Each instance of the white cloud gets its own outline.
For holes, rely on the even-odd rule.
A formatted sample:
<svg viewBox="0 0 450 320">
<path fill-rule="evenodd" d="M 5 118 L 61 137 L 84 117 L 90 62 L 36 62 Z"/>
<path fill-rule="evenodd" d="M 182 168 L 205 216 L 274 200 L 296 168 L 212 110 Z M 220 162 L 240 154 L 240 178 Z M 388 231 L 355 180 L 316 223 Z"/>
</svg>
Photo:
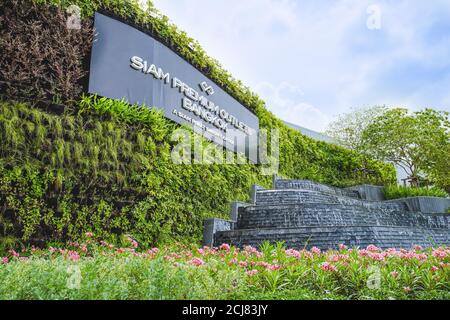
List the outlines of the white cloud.
<svg viewBox="0 0 450 320">
<path fill-rule="evenodd" d="M 448 36 L 429 44 L 426 33 L 434 24 L 450 20 L 450 3 L 446 0 L 435 0 L 432 5 L 420 0 L 341 0 L 337 1 L 319 0 L 315 1 L 297 0 L 229 0 L 225 1 L 191 0 L 154 0 L 155 5 L 182 29 L 199 41 L 209 54 L 218 60 L 238 79 L 242 80 L 265 99 L 269 109 L 281 118 L 315 130 L 322 130 L 333 116 L 355 107 L 378 104 L 401 105 L 416 109 L 426 105 L 449 109 L 448 87 L 450 76 L 434 76 L 432 72 L 445 72 L 445 68 L 450 69 L 450 31 L 446 31 Z M 368 30 L 366 24 L 368 16 L 367 7 L 376 3 L 381 9 L 381 30 Z M 400 66 L 405 66 L 400 72 L 396 71 Z"/>
<path fill-rule="evenodd" d="M 267 109 L 275 113 L 280 119 L 308 128 L 319 132 L 323 132 L 330 121 L 330 119 L 327 115 L 311 104 L 302 100 L 303 93 L 301 89 L 285 81 L 277 86 L 267 83 L 261 83 L 255 88 L 260 93 L 261 97 L 266 103 Z"/>
</svg>

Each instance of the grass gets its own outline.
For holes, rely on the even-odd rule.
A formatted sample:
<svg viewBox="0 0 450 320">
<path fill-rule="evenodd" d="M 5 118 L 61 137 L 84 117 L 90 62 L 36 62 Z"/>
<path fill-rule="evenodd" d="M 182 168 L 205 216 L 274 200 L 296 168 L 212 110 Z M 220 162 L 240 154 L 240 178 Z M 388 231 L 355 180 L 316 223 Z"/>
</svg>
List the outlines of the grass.
<svg viewBox="0 0 450 320">
<path fill-rule="evenodd" d="M 381 250 L 372 245 L 362 250 L 344 248 L 322 252 L 315 248 L 309 250 L 287 250 L 280 244 L 276 246 L 265 243 L 258 249 L 249 246 L 242 250 L 224 245 L 219 248 L 201 248 L 194 246 L 176 245 L 163 248 L 143 249 L 132 239 L 124 240 L 125 246 L 116 247 L 105 242 L 98 243 L 90 237 L 84 243 L 71 245 L 66 248 L 30 249 L 19 253 L 12 251 L 0 262 L 0 300 L 21 299 L 179 299 L 183 300 L 208 299 L 296 299 L 450 299 L 450 248 L 400 250 Z"/>
</svg>

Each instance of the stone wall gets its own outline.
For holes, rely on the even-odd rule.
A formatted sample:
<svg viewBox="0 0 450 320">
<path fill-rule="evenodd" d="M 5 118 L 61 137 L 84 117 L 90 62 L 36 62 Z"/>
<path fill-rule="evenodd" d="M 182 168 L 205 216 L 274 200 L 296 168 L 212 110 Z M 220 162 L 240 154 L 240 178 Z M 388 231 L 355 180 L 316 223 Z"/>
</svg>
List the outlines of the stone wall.
<svg viewBox="0 0 450 320">
<path fill-rule="evenodd" d="M 227 232 L 217 232 L 215 240 L 215 244 L 227 243 L 241 247 L 245 245 L 259 246 L 264 241 L 276 242 L 283 241 L 287 247 L 301 249 L 315 246 L 323 250 L 331 248 L 337 249 L 339 244 L 344 244 L 350 247 L 367 247 L 370 243 L 382 248 L 410 248 L 415 245 L 420 245 L 424 247 L 435 246 L 443 244 L 450 244 L 449 230 L 440 229 L 425 229 L 414 227 L 409 227 L 393 226 L 389 227 L 381 226 L 353 226 L 349 227 L 313 227 L 291 228 L 261 229 L 247 229 L 235 230 Z"/>
<path fill-rule="evenodd" d="M 415 245 L 434 246 L 445 244 L 450 245 L 450 215 L 443 209 L 448 199 L 435 199 L 445 204 L 431 204 L 422 199 L 427 205 L 427 211 L 436 209 L 436 212 L 421 212 L 418 200 L 404 199 L 382 201 L 381 191 L 373 186 L 358 186 L 353 188 L 341 189 L 327 186 L 305 180 L 274 180 L 274 189 L 267 190 L 252 187 L 254 203 L 238 207 L 237 221 L 233 230 L 217 231 L 214 236 L 214 245 L 227 243 L 239 246 L 250 245 L 258 246 L 264 241 L 277 242 L 283 240 L 288 247 L 301 249 L 315 246 L 322 249 L 337 248 L 340 243 L 350 246 L 363 247 L 373 244 L 383 248 L 409 248 Z M 235 208 L 233 217 L 237 217 Z"/>
</svg>

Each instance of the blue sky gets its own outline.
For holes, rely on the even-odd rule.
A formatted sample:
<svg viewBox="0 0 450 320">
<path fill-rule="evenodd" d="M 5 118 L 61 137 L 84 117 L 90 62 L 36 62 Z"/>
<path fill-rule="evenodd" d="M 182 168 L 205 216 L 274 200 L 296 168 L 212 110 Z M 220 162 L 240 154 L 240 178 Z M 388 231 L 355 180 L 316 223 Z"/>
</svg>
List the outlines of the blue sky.
<svg viewBox="0 0 450 320">
<path fill-rule="evenodd" d="M 352 0 L 153 0 L 155 6 L 181 29 L 200 42 L 209 55 L 215 58 L 236 78 L 241 80 L 266 101 L 267 108 L 282 119 L 322 132 L 337 114 L 349 111 L 351 107 L 362 107 L 381 104 L 406 107 L 416 110 L 428 107 L 450 111 L 450 0 L 384 0 L 376 1 Z"/>
</svg>

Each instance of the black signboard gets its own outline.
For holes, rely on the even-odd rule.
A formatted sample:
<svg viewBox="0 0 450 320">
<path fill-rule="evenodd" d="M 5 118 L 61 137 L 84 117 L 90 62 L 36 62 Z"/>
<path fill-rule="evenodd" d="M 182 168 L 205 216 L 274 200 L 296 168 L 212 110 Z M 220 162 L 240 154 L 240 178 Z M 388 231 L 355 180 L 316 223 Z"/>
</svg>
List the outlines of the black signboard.
<svg viewBox="0 0 450 320">
<path fill-rule="evenodd" d="M 212 81 L 173 51 L 149 35 L 129 25 L 97 12 L 95 18 L 95 27 L 96 35 L 92 50 L 89 85 L 89 92 L 113 99 L 123 99 L 132 104 L 141 104 L 162 109 L 166 117 L 178 123 L 191 125 L 196 132 L 202 133 L 204 137 L 218 144 L 234 151 L 244 152 L 251 160 L 256 161 L 256 138 L 259 127 L 259 122 L 256 116 Z"/>
</svg>

